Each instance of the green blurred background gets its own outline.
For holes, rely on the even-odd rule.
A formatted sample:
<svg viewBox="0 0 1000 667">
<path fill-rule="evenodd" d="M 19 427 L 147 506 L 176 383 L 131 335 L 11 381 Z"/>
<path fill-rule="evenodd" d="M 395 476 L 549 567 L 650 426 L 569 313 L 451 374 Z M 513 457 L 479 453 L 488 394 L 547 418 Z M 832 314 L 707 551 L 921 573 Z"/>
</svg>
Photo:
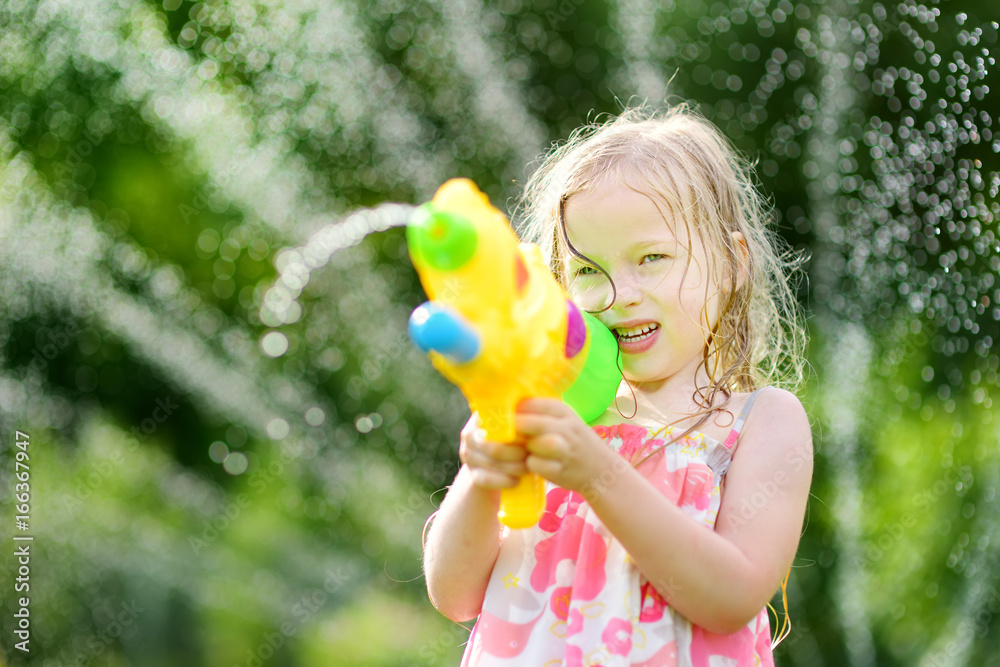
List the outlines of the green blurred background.
<svg viewBox="0 0 1000 667">
<path fill-rule="evenodd" d="M 0 6 L 0 521 L 1 663 L 13 665 L 221 665 L 456 665 L 468 630 L 441 617 L 427 601 L 420 569 L 420 531 L 456 471 L 458 434 L 469 408 L 405 337 L 409 311 L 424 300 L 399 227 L 366 235 L 421 203 L 449 176 L 470 176 L 507 211 L 542 151 L 582 124 L 640 101 L 695 104 L 751 158 L 776 211 L 775 231 L 812 257 L 798 289 L 812 332 L 809 382 L 801 394 L 815 426 L 816 470 L 805 530 L 788 586 L 792 633 L 776 650 L 778 665 L 1000 665 L 1000 538 L 997 386 L 1000 270 L 995 6 L 982 2 L 618 0 L 419 0 L 252 2 L 9 0 Z M 30 655 L 15 649 L 17 568 L 14 535 L 30 535 Z M 15 528 L 16 456 L 25 449 L 30 467 L 30 529 Z"/>
</svg>

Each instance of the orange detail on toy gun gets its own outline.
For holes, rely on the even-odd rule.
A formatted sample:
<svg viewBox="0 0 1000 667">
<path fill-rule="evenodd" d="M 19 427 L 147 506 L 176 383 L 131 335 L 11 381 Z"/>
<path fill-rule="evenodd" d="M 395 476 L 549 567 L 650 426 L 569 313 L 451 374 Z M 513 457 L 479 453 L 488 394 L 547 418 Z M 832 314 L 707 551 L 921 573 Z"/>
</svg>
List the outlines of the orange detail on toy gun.
<svg viewBox="0 0 1000 667">
<path fill-rule="evenodd" d="M 538 246 L 519 242 L 505 217 L 469 179 L 453 179 L 443 184 L 431 201 L 419 207 L 406 227 L 410 255 L 429 300 L 414 310 L 409 321 L 409 333 L 416 346 L 428 353 L 434 367 L 461 389 L 472 410 L 478 413 L 488 441 L 514 442 L 516 406 L 521 399 L 531 397 L 560 397 L 588 423 L 597 419 L 613 401 L 622 378 L 617 363 L 618 345 L 612 333 L 593 316 L 577 309 L 545 265 Z M 512 528 L 535 526 L 544 509 L 544 479 L 528 473 L 517 487 L 502 491 L 500 521 Z"/>
</svg>

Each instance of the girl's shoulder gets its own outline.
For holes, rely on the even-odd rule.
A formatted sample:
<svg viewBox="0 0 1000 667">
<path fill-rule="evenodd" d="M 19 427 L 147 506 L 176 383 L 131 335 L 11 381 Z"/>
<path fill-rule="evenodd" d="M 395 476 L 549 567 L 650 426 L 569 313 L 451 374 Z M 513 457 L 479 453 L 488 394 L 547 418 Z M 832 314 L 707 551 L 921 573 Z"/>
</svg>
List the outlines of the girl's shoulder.
<svg viewBox="0 0 1000 667">
<path fill-rule="evenodd" d="M 773 386 L 766 386 L 752 392 L 734 393 L 731 398 L 730 403 L 722 413 L 716 417 L 716 421 L 726 425 L 725 430 L 731 429 L 741 415 L 747 423 L 751 421 L 774 421 L 775 415 L 784 415 L 790 419 L 794 419 L 800 415 L 805 415 L 805 409 L 797 396 L 788 390 Z"/>
<path fill-rule="evenodd" d="M 811 437 L 811 429 L 809 416 L 803 404 L 797 395 L 785 389 L 769 386 L 757 392 L 751 411 L 748 415 L 748 427 L 772 433 L 776 430 L 787 432 L 797 437 Z"/>
</svg>

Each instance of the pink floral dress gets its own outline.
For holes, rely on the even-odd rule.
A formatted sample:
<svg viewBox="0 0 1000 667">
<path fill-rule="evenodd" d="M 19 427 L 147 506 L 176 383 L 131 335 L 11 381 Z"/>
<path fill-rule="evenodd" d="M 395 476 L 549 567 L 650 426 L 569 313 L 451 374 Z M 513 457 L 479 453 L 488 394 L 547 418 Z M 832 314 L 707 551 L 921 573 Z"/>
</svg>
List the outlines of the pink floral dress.
<svg viewBox="0 0 1000 667">
<path fill-rule="evenodd" d="M 642 574 L 618 540 L 614 538 L 579 494 L 548 484 L 545 513 L 536 528 L 503 531 L 500 552 L 487 589 L 481 613 L 471 634 L 461 663 L 462 667 L 489 667 L 514 664 L 520 667 L 642 666 L 647 667 L 774 667 L 767 607 L 737 633 L 718 635 L 692 624 L 671 608 Z M 652 430 L 639 425 L 593 426 L 594 431 L 627 460 L 639 460 L 655 448 L 661 449 L 637 468 L 659 491 L 707 529 L 714 529 L 724 483 L 740 426 L 745 418 L 746 408 L 725 444 L 698 432 L 664 446 L 674 428 Z"/>
</svg>

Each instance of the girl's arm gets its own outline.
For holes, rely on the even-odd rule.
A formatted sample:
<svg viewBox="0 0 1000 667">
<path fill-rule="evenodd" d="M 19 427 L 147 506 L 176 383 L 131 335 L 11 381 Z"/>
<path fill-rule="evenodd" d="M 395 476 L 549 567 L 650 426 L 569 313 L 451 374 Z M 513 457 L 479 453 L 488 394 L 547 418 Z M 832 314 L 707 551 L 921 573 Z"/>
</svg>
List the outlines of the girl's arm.
<svg viewBox="0 0 1000 667">
<path fill-rule="evenodd" d="M 678 613 L 712 633 L 727 634 L 741 629 L 761 610 L 777 590 L 796 554 L 812 476 L 811 432 L 806 413 L 793 393 L 769 390 L 760 396 L 740 438 L 740 445 L 727 474 L 723 499 L 714 531 L 690 517 L 660 493 L 633 467 L 619 464 L 622 459 L 581 423 L 597 442 L 591 440 L 556 402 L 531 403 L 534 414 L 519 414 L 519 429 L 541 436 L 528 440 L 528 469 L 584 495 L 595 512 L 625 548 L 643 574 Z"/>
<path fill-rule="evenodd" d="M 500 489 L 517 485 L 518 477 L 526 472 L 524 461 L 527 453 L 524 447 L 483 441 L 475 413 L 462 432 L 460 457 L 464 462 L 431 524 L 424 549 L 423 559 L 428 595 L 432 603 L 442 614 L 457 622 L 470 620 L 479 614 L 495 561 L 499 553 L 501 528 L 497 515 L 500 503 Z"/>
<path fill-rule="evenodd" d="M 475 618 L 479 613 L 500 544 L 500 526 L 497 516 L 500 492 L 476 487 L 467 466 L 462 465 L 429 529 L 423 557 L 428 595 L 434 607 L 450 619 L 460 622 Z"/>
</svg>

